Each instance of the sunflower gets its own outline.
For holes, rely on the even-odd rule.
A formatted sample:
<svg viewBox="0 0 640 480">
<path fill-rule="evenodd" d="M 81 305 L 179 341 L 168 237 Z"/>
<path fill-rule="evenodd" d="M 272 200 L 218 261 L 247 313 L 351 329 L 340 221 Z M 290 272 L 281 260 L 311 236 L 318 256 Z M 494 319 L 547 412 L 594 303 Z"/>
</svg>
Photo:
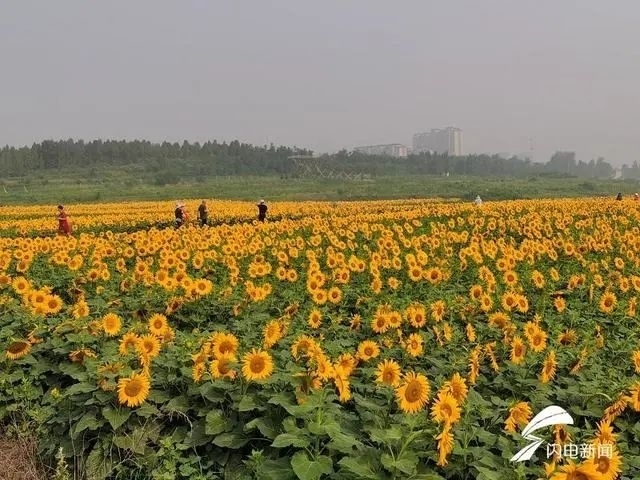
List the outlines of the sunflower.
<svg viewBox="0 0 640 480">
<path fill-rule="evenodd" d="M 119 403 L 131 407 L 135 407 L 143 404 L 149 395 L 150 387 L 150 379 L 148 375 L 134 373 L 131 377 L 118 380 L 118 397 Z"/>
<path fill-rule="evenodd" d="M 47 313 L 51 314 L 55 314 L 59 312 L 62 308 L 63 304 L 62 300 L 59 296 L 55 295 L 47 295 L 46 305 Z"/>
<path fill-rule="evenodd" d="M 501 304 L 504 309 L 508 311 L 510 311 L 516 307 L 518 303 L 518 299 L 517 295 L 512 292 L 507 292 L 502 296 L 501 300 Z"/>
<path fill-rule="evenodd" d="M 70 352 L 68 356 L 71 361 L 75 363 L 83 363 L 86 358 L 96 358 L 97 356 L 92 350 L 85 348 L 81 348 L 81 349 Z"/>
<path fill-rule="evenodd" d="M 27 341 L 23 340 L 19 340 L 11 343 L 7 348 L 6 353 L 6 357 L 11 360 L 16 360 L 21 358 L 27 355 L 30 351 L 32 347 L 31 343 Z"/>
<path fill-rule="evenodd" d="M 358 358 L 364 361 L 367 361 L 378 356 L 380 352 L 380 349 L 377 343 L 369 340 L 365 340 L 359 344 L 358 348 L 358 352 L 357 354 Z"/>
<path fill-rule="evenodd" d="M 598 424 L 597 432 L 596 437 L 597 441 L 603 444 L 614 444 L 616 441 L 616 437 L 611 426 L 611 421 L 606 419 L 602 419 Z"/>
<path fill-rule="evenodd" d="M 438 458 L 437 465 L 443 467 L 447 465 L 447 456 L 452 452 L 454 444 L 454 438 L 450 425 L 445 425 L 443 431 L 436 437 L 438 450 Z"/>
<path fill-rule="evenodd" d="M 596 471 L 600 475 L 597 480 L 615 480 L 620 472 L 621 461 L 621 457 L 617 448 L 612 444 L 606 444 L 596 441 L 594 444 L 594 457 L 592 461 Z"/>
<path fill-rule="evenodd" d="M 469 294 L 470 298 L 473 300 L 479 301 L 481 298 L 483 294 L 483 290 L 482 286 L 478 285 L 475 285 L 471 287 Z"/>
<path fill-rule="evenodd" d="M 547 334 L 542 329 L 538 329 L 529 337 L 529 344 L 532 350 L 537 353 L 544 351 L 546 347 Z"/>
<path fill-rule="evenodd" d="M 309 316 L 308 321 L 309 326 L 313 329 L 318 329 L 322 324 L 322 313 L 317 309 L 315 309 L 310 312 Z"/>
<path fill-rule="evenodd" d="M 489 325 L 495 327 L 502 329 L 509 323 L 510 319 L 506 313 L 502 312 L 496 312 L 489 315 L 488 320 Z"/>
<path fill-rule="evenodd" d="M 106 335 L 110 336 L 114 336 L 118 334 L 121 330 L 122 324 L 121 318 L 117 315 L 113 313 L 107 313 L 102 319 L 102 327 Z"/>
<path fill-rule="evenodd" d="M 631 386 L 628 399 L 629 404 L 636 412 L 640 412 L 640 382 L 636 382 Z"/>
<path fill-rule="evenodd" d="M 460 418 L 461 412 L 459 404 L 455 398 L 447 391 L 440 391 L 431 409 L 431 417 L 438 423 L 443 423 L 447 425 L 451 425 L 457 422 Z"/>
<path fill-rule="evenodd" d="M 333 304 L 337 304 L 341 302 L 342 298 L 342 291 L 337 287 L 331 287 L 328 292 L 327 294 L 329 302 Z"/>
<path fill-rule="evenodd" d="M 339 356 L 335 365 L 334 366 L 335 370 L 340 372 L 347 377 L 351 375 L 357 364 L 357 360 L 351 353 L 347 353 Z"/>
<path fill-rule="evenodd" d="M 492 309 L 493 305 L 493 301 L 489 295 L 485 294 L 482 294 L 480 298 L 480 307 L 482 311 L 486 313 L 488 312 Z"/>
<path fill-rule="evenodd" d="M 405 348 L 408 354 L 413 357 L 416 357 L 422 354 L 423 350 L 423 339 L 418 333 L 414 333 L 408 336 L 405 346 Z"/>
<path fill-rule="evenodd" d="M 302 335 L 296 339 L 291 348 L 291 352 L 293 357 L 297 360 L 304 355 L 309 355 L 312 349 L 312 347 L 316 345 L 315 340 L 310 337 L 305 335 Z"/>
<path fill-rule="evenodd" d="M 271 320 L 265 327 L 263 333 L 265 340 L 265 348 L 270 348 L 276 344 L 283 336 L 283 326 L 280 321 L 276 320 Z"/>
<path fill-rule="evenodd" d="M 337 372 L 334 373 L 333 379 L 339 394 L 339 401 L 343 403 L 349 401 L 351 398 L 350 384 L 347 377 Z"/>
<path fill-rule="evenodd" d="M 168 328 L 168 323 L 167 318 L 164 314 L 156 313 L 151 316 L 148 321 L 149 330 L 153 335 L 158 336 L 163 336 Z"/>
<path fill-rule="evenodd" d="M 558 336 L 558 343 L 564 346 L 576 344 L 578 339 L 575 329 L 567 329 Z"/>
<path fill-rule="evenodd" d="M 516 427 L 519 425 L 526 425 L 532 417 L 532 410 L 527 402 L 519 402 L 511 407 L 509 411 L 509 416 L 505 422 L 505 430 L 512 433 L 516 431 Z"/>
<path fill-rule="evenodd" d="M 612 313 L 616 305 L 617 301 L 615 294 L 611 292 L 605 292 L 601 297 L 599 304 L 599 309 L 604 313 Z"/>
<path fill-rule="evenodd" d="M 395 329 L 400 328 L 402 321 L 402 315 L 398 312 L 394 311 L 390 311 L 388 315 L 388 324 L 390 328 L 394 328 Z"/>
<path fill-rule="evenodd" d="M 210 372 L 211 376 L 215 379 L 225 378 L 230 379 L 234 379 L 238 373 L 231 368 L 232 364 L 236 362 L 235 356 L 228 354 L 224 354 L 219 357 L 213 360 L 210 365 Z"/>
<path fill-rule="evenodd" d="M 142 356 L 144 360 L 154 358 L 159 355 L 160 349 L 160 343 L 156 337 L 151 334 L 147 334 L 139 338 L 139 339 L 136 345 L 136 349 L 141 356 Z"/>
<path fill-rule="evenodd" d="M 531 279 L 533 283 L 536 288 L 540 289 L 544 288 L 545 283 L 545 279 L 542 273 L 537 270 L 534 270 L 531 275 Z"/>
<path fill-rule="evenodd" d="M 543 366 L 540 376 L 540 381 L 543 383 L 548 383 L 549 381 L 554 379 L 556 373 L 557 363 L 556 358 L 555 351 L 550 351 L 545 360 Z"/>
<path fill-rule="evenodd" d="M 406 310 L 406 316 L 410 323 L 414 328 L 421 328 L 426 322 L 426 310 L 424 306 L 420 305 L 413 305 Z"/>
<path fill-rule="evenodd" d="M 391 386 L 395 388 L 400 384 L 401 374 L 401 369 L 399 364 L 393 360 L 384 360 L 378 364 L 377 371 L 376 382 L 386 385 Z"/>
<path fill-rule="evenodd" d="M 600 480 L 600 475 L 596 470 L 593 462 L 587 461 L 578 465 L 569 460 L 568 464 L 563 466 L 560 468 L 561 472 L 554 474 L 550 480 Z"/>
<path fill-rule="evenodd" d="M 440 300 L 433 302 L 430 306 L 430 312 L 433 319 L 437 322 L 442 321 L 445 315 L 446 309 L 446 305 L 444 301 Z"/>
<path fill-rule="evenodd" d="M 466 380 L 458 373 L 456 372 L 449 381 L 445 382 L 442 389 L 444 391 L 448 391 L 455 399 L 459 403 L 464 401 L 468 394 L 468 388 L 466 384 Z"/>
<path fill-rule="evenodd" d="M 517 364 L 523 363 L 526 352 L 526 348 L 524 343 L 519 336 L 514 336 L 511 342 L 511 356 L 510 358 L 512 363 Z"/>
<path fill-rule="evenodd" d="M 375 314 L 371 322 L 371 327 L 374 332 L 379 334 L 384 333 L 390 328 L 388 320 L 388 316 L 386 312 L 379 311 L 375 313 Z"/>
<path fill-rule="evenodd" d="M 238 339 L 232 334 L 221 332 L 217 332 L 212 336 L 211 340 L 213 348 L 213 353 L 216 358 L 225 354 L 236 355 L 239 343 Z"/>
<path fill-rule="evenodd" d="M 407 372 L 404 376 L 401 384 L 397 387 L 395 392 L 398 403 L 401 410 L 406 413 L 415 413 L 423 409 L 429 400 L 430 388 L 427 379 L 424 375 L 413 372 Z"/>
<path fill-rule="evenodd" d="M 259 350 L 254 348 L 252 351 L 244 355 L 243 360 L 242 372 L 245 379 L 250 380 L 263 380 L 268 378 L 273 372 L 274 368 L 272 359 L 268 352 Z"/>
<path fill-rule="evenodd" d="M 126 355 L 130 349 L 135 349 L 137 344 L 138 344 L 139 338 L 135 333 L 131 332 L 127 333 L 121 338 L 119 348 L 119 353 L 122 355 Z"/>
<path fill-rule="evenodd" d="M 557 312 L 560 313 L 564 312 L 566 308 L 566 303 L 565 299 L 559 296 L 554 299 L 554 306 Z"/>
<path fill-rule="evenodd" d="M 465 328 L 465 333 L 469 342 L 475 342 L 476 338 L 477 338 L 475 330 L 472 324 L 468 323 Z"/>
</svg>

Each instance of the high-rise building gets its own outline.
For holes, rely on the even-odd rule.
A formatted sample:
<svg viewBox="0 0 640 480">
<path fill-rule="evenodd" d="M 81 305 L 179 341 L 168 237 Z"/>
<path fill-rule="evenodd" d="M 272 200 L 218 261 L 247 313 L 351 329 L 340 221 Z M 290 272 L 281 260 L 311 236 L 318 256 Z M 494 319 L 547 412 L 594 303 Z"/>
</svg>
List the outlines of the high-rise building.
<svg viewBox="0 0 640 480">
<path fill-rule="evenodd" d="M 431 151 L 438 153 L 447 153 L 452 156 L 460 156 L 464 154 L 463 143 L 463 135 L 462 130 L 454 127 L 448 127 L 443 129 L 432 129 L 430 132 L 418 133 L 413 136 L 413 153 L 419 153 Z"/>
<path fill-rule="evenodd" d="M 379 145 L 356 147 L 354 151 L 370 155 L 386 155 L 394 157 L 408 157 L 408 149 L 406 146 L 399 144 L 386 144 L 384 145 Z"/>
</svg>

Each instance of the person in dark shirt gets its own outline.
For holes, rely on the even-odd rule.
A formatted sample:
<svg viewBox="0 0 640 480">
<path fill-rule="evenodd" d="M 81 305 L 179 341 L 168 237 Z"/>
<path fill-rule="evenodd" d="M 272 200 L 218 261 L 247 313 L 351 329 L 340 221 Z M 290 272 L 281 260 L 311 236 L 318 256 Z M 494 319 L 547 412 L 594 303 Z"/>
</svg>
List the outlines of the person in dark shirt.
<svg viewBox="0 0 640 480">
<path fill-rule="evenodd" d="M 208 217 L 208 210 L 205 202 L 204 199 L 198 208 L 198 213 L 201 224 L 201 226 L 203 226 L 207 225 Z"/>
<path fill-rule="evenodd" d="M 617 201 L 621 201 L 623 199 L 622 194 L 620 191 L 617 195 L 616 199 Z"/>
<path fill-rule="evenodd" d="M 258 220 L 262 222 L 264 222 L 266 215 L 268 209 L 263 199 L 262 199 L 257 206 L 259 211 L 258 216 Z"/>
<path fill-rule="evenodd" d="M 176 229 L 182 226 L 183 225 L 185 220 L 184 215 L 184 205 L 182 204 L 176 204 L 175 215 L 175 227 Z"/>
</svg>

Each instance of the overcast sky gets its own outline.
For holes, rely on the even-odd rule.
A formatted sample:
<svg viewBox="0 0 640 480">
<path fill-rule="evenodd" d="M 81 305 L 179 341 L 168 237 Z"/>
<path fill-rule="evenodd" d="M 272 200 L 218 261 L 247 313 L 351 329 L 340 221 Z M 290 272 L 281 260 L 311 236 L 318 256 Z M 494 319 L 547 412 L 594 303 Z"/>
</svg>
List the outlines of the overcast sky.
<svg viewBox="0 0 640 480">
<path fill-rule="evenodd" d="M 368 144 L 399 143 L 410 145 L 413 133 L 451 125 L 463 129 L 466 152 L 528 152 L 531 138 L 536 160 L 546 160 L 554 150 L 573 150 L 585 161 L 602 155 L 616 165 L 640 159 L 640 3 L 636 0 L 399 0 L 257 0 L 235 1 L 199 0 L 20 1 L 0 0 L 0 144 L 21 145 L 49 138 L 144 138 L 153 141 L 238 140 L 258 144 L 270 143 L 303 146 L 322 152 Z"/>
</svg>

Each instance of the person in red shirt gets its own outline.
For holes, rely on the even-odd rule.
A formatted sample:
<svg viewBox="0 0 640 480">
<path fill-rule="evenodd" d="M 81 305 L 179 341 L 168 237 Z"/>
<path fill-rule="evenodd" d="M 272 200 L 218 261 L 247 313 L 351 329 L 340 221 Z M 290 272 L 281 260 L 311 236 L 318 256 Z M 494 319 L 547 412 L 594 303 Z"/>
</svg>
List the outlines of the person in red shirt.
<svg viewBox="0 0 640 480">
<path fill-rule="evenodd" d="M 68 236 L 71 232 L 71 228 L 68 216 L 63 205 L 58 205 L 58 212 L 57 216 L 59 224 L 58 229 L 58 233 L 62 235 Z"/>
</svg>

